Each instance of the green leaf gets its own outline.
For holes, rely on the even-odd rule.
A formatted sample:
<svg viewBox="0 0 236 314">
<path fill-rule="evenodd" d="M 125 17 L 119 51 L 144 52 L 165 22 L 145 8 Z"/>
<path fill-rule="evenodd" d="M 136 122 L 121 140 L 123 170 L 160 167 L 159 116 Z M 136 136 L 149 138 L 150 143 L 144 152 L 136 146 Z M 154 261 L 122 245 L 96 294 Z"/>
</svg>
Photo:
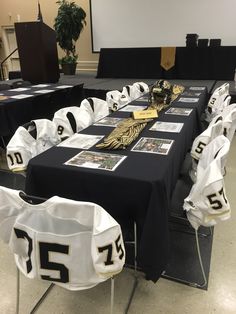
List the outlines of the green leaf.
<svg viewBox="0 0 236 314">
<path fill-rule="evenodd" d="M 55 2 L 59 5 L 57 17 L 55 19 L 54 23 L 54 27 L 56 34 L 56 39 L 59 45 L 65 52 L 67 58 L 70 56 L 75 58 L 76 54 L 75 47 L 76 42 L 79 38 L 80 34 L 86 25 L 86 12 L 79 6 L 75 2 L 71 2 L 66 0 L 60 0 Z"/>
</svg>

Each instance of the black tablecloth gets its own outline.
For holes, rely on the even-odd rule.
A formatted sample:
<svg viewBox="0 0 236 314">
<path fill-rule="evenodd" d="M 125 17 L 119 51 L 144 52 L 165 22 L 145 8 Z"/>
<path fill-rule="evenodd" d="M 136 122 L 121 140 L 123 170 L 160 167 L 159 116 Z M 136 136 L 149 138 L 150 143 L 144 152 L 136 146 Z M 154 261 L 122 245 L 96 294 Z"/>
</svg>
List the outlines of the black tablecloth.
<svg viewBox="0 0 236 314">
<path fill-rule="evenodd" d="M 55 111 L 61 108 L 69 105 L 69 98 L 72 88 L 76 88 L 77 86 L 73 86 L 67 87 L 63 84 L 46 84 L 49 86 L 43 87 L 38 87 L 28 86 L 22 88 L 27 88 L 27 90 L 19 91 L 14 91 L 14 89 L 5 90 L 0 92 L 0 95 L 10 97 L 4 100 L 0 100 L 0 136 L 12 136 L 18 127 L 34 119 L 38 119 L 43 118 L 51 119 Z M 32 97 L 25 98 L 19 99 L 11 98 L 11 96 L 16 96 L 21 94 L 32 95 Z M 45 90 L 51 90 L 51 92 L 45 93 L 35 93 L 36 91 Z M 82 94 L 83 84 L 79 84 L 78 88 L 79 86 Z M 64 88 L 57 88 L 62 87 Z"/>
<path fill-rule="evenodd" d="M 161 47 L 145 48 L 103 48 L 100 52 L 97 76 L 99 78 L 150 78 L 180 79 L 205 80 L 232 80 L 234 76 L 234 70 L 236 67 L 236 46 L 221 46 L 217 47 L 198 47 L 194 48 L 186 47 L 176 47 L 175 66 L 166 71 L 160 66 L 161 54 Z"/>
<path fill-rule="evenodd" d="M 46 197 L 57 195 L 72 199 L 95 202 L 104 207 L 123 227 L 130 224 L 135 220 L 137 224 L 138 236 L 138 265 L 146 275 L 146 278 L 155 281 L 160 277 L 168 262 L 169 250 L 168 211 L 171 194 L 176 183 L 183 160 L 187 151 L 191 146 L 193 140 L 199 131 L 198 116 L 204 108 L 206 93 L 206 88 L 201 94 L 197 103 L 191 104 L 176 101 L 172 106 L 193 107 L 192 113 L 188 116 L 166 115 L 164 109 L 160 114 L 158 119 L 162 121 L 183 122 L 184 125 L 180 133 L 158 132 L 149 130 L 155 121 L 150 121 L 139 137 L 153 137 L 173 139 L 174 141 L 168 155 L 162 155 L 151 153 L 145 153 L 130 151 L 138 139 L 126 150 L 106 151 L 112 153 L 128 156 L 113 172 L 109 171 L 64 165 L 66 161 L 82 150 L 76 148 L 54 147 L 30 160 L 27 171 L 26 190 L 28 194 Z M 81 132 L 87 134 L 108 135 L 114 128 L 93 125 Z M 113 114 L 114 117 L 128 117 L 130 113 L 118 111 Z M 93 147 L 89 150 L 105 152 Z M 143 105 L 144 101 L 134 103 Z"/>
</svg>

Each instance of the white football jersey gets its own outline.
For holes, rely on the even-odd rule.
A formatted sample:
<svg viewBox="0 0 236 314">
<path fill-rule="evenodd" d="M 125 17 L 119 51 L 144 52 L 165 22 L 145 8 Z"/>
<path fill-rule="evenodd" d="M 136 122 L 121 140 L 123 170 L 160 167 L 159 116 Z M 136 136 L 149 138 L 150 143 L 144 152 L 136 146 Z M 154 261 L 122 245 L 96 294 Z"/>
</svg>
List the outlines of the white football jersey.
<svg viewBox="0 0 236 314">
<path fill-rule="evenodd" d="M 149 93 L 149 87 L 146 83 L 142 82 L 136 82 L 133 84 L 133 88 L 136 90 L 135 94 L 136 92 L 135 99 L 136 99 L 148 93 Z"/>
<path fill-rule="evenodd" d="M 206 130 L 205 130 L 198 136 L 197 136 L 193 142 L 191 150 L 192 164 L 192 166 L 189 172 L 189 174 L 193 182 L 197 181 L 196 180 L 196 171 L 198 162 L 205 148 L 212 140 L 218 136 L 223 134 L 223 126 L 222 117 L 218 116 L 213 119 L 209 125 Z"/>
<path fill-rule="evenodd" d="M 207 108 L 205 112 L 206 114 L 206 121 L 210 122 L 215 116 L 221 113 L 226 106 L 228 106 L 231 100 L 231 96 L 229 94 L 229 83 L 225 83 L 216 89 L 213 93 L 208 102 Z"/>
<path fill-rule="evenodd" d="M 129 101 L 130 102 L 137 99 L 138 98 L 149 92 L 149 89 L 147 84 L 143 82 L 136 82 L 132 85 L 127 85 L 123 87 L 122 92 L 123 97 L 127 98 Z"/>
<path fill-rule="evenodd" d="M 91 116 L 93 120 L 93 123 L 103 118 L 108 115 L 109 115 L 109 107 L 106 101 L 103 100 L 95 97 L 90 97 L 88 98 L 83 100 L 80 105 L 80 108 L 82 108 L 88 112 Z"/>
<path fill-rule="evenodd" d="M 205 226 L 213 226 L 219 221 L 230 218 L 230 206 L 226 196 L 225 189 L 224 178 L 222 170 L 225 166 L 227 156 L 230 146 L 230 142 L 224 135 L 220 135 L 211 141 L 204 150 L 197 166 L 197 177 L 196 182 L 193 186 L 187 198 L 185 198 L 183 207 L 187 214 L 188 219 L 193 227 L 197 230 L 200 225 Z"/>
<path fill-rule="evenodd" d="M 121 93 L 123 97 L 125 97 L 130 102 L 135 99 L 135 93 L 136 89 L 132 87 L 134 86 L 131 85 L 128 85 L 124 86 Z"/>
<path fill-rule="evenodd" d="M 74 106 L 70 106 L 72 107 L 67 107 L 60 109 L 54 113 L 53 122 L 56 124 L 59 137 L 63 140 L 78 132 L 87 127 L 93 123 L 93 120 L 89 112 L 82 108 Z"/>
<path fill-rule="evenodd" d="M 0 237 L 8 244 L 15 255 L 15 260 L 18 267 L 25 276 L 50 281 L 70 290 L 80 290 L 90 288 L 118 273 L 122 270 L 125 260 L 125 252 L 121 229 L 119 224 L 100 206 L 93 203 L 76 201 L 54 196 L 40 204 L 34 205 L 24 201 L 22 196 L 23 192 L 2 187 L 0 187 Z"/>
<path fill-rule="evenodd" d="M 233 138 L 235 133 L 236 125 L 236 104 L 231 104 L 225 108 L 221 114 L 223 120 L 224 134 L 231 142 Z"/>
<path fill-rule="evenodd" d="M 106 93 L 106 102 L 107 102 L 109 107 L 111 111 L 116 111 L 124 106 L 130 102 L 130 99 L 128 98 L 123 94 L 119 91 L 118 90 L 114 90 Z"/>
<path fill-rule="evenodd" d="M 19 127 L 18 128 L 10 140 L 8 144 L 6 153 L 8 166 L 10 170 L 14 171 L 18 171 L 25 170 L 27 166 L 30 159 L 53 146 L 57 145 L 60 141 L 57 131 L 56 125 L 51 121 L 47 119 L 39 119 L 33 120 L 31 122 Z"/>
</svg>

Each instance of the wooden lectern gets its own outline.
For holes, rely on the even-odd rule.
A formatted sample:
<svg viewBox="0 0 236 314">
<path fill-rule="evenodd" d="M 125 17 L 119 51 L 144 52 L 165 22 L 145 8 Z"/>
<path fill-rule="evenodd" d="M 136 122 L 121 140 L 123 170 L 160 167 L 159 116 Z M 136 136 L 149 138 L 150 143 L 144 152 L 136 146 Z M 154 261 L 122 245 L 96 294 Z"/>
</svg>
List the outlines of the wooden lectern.
<svg viewBox="0 0 236 314">
<path fill-rule="evenodd" d="M 56 36 L 55 31 L 41 21 L 37 21 L 33 22 L 23 22 L 15 23 L 15 27 L 16 37 L 20 61 L 21 71 L 22 75 L 22 79 L 29 81 L 32 83 L 53 83 L 58 82 L 60 76 L 59 71 L 58 56 L 57 51 Z"/>
</svg>

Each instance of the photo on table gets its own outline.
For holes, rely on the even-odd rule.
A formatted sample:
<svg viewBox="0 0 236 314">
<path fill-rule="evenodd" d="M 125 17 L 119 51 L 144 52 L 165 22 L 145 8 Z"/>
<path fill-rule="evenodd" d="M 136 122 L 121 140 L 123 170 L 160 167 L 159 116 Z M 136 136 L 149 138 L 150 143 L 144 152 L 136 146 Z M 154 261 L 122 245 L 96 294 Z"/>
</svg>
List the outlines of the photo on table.
<svg viewBox="0 0 236 314">
<path fill-rule="evenodd" d="M 103 118 L 92 125 L 100 126 L 104 126 L 115 127 L 124 119 L 122 118 L 106 117 Z"/>
<path fill-rule="evenodd" d="M 184 116 L 189 116 L 193 110 L 194 109 L 188 108 L 176 107 L 172 107 L 170 108 L 164 113 L 167 114 L 179 115 Z"/>
<path fill-rule="evenodd" d="M 160 121 L 156 121 L 153 125 L 149 130 L 154 131 L 164 132 L 179 133 L 181 130 L 184 124 L 182 123 L 168 122 Z"/>
<path fill-rule="evenodd" d="M 142 106 L 134 105 L 126 105 L 126 106 L 119 110 L 119 111 L 128 112 L 141 111 L 147 108 L 147 106 L 143 105 Z"/>
<path fill-rule="evenodd" d="M 81 167 L 99 169 L 103 170 L 114 171 L 122 162 L 127 156 L 120 155 L 114 154 L 104 153 L 88 151 L 82 151 L 63 164 L 67 165 Z"/>
<path fill-rule="evenodd" d="M 56 146 L 69 147 L 84 149 L 88 149 L 92 147 L 93 146 L 105 136 L 103 135 L 93 135 L 87 134 L 75 133 L 70 137 L 65 140 Z"/>
<path fill-rule="evenodd" d="M 180 97 L 178 100 L 178 102 L 191 103 L 197 103 L 199 100 L 199 98 L 195 98 L 185 97 Z"/>
<path fill-rule="evenodd" d="M 142 137 L 135 145 L 131 150 L 132 151 L 137 152 L 152 153 L 166 155 L 168 154 L 171 147 L 174 142 L 174 140 L 168 139 L 156 138 L 152 138 Z"/>
</svg>

